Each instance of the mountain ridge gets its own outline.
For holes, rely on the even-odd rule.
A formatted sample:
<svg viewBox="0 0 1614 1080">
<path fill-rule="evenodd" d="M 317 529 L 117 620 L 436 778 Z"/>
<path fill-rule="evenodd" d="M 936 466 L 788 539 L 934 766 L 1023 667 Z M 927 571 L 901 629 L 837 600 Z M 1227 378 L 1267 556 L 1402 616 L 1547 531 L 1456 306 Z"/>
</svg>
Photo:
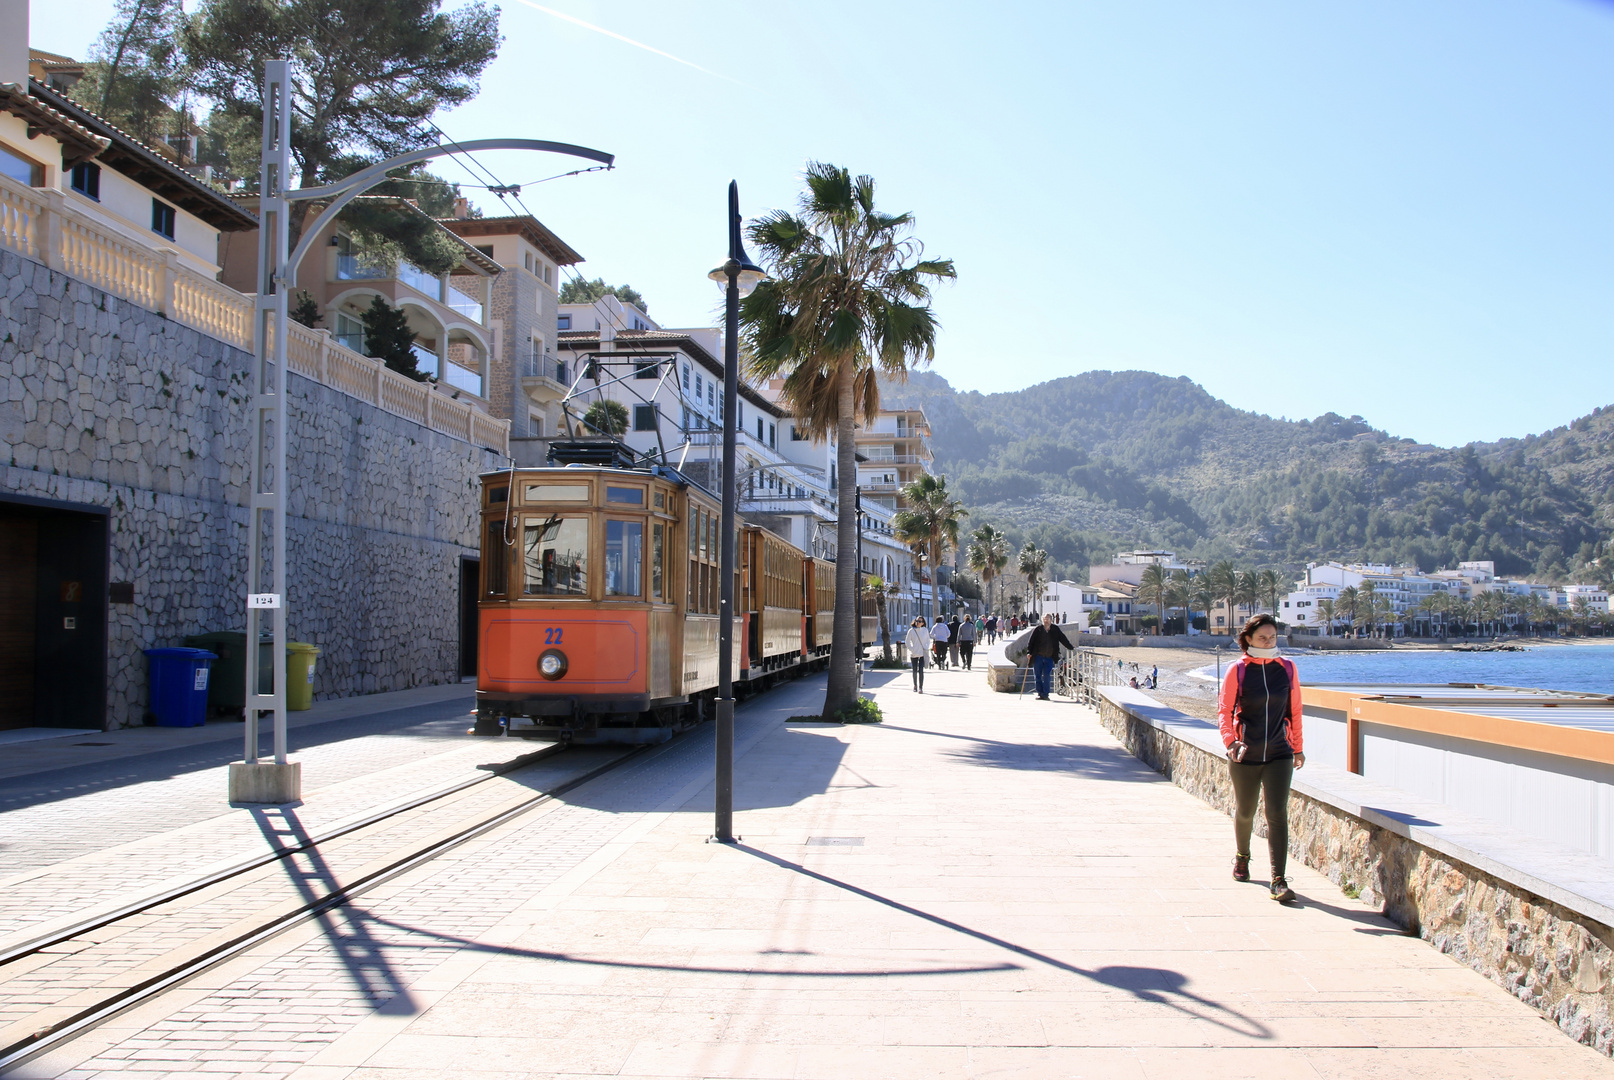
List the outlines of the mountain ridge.
<svg viewBox="0 0 1614 1080">
<path fill-rule="evenodd" d="M 1284 420 L 1232 407 L 1188 379 L 1138 371 L 1090 371 L 1003 393 L 959 392 L 935 372 L 917 371 L 902 383 L 882 382 L 884 405 L 924 407 L 931 423 L 935 468 L 951 479 L 978 520 L 1004 519 L 1022 537 L 1048 548 L 1061 573 L 1069 574 L 1113 546 L 1164 544 L 1196 558 L 1227 558 L 1297 569 L 1310 560 L 1333 558 L 1416 564 L 1426 570 L 1470 559 L 1491 559 L 1503 574 L 1532 574 L 1550 579 L 1606 572 L 1604 542 L 1614 521 L 1614 408 L 1598 408 L 1567 425 L 1515 439 L 1444 448 L 1395 437 L 1358 417 L 1327 413 L 1309 420 Z M 1053 496 L 1065 501 L 1040 504 L 1057 518 L 1020 526 L 1029 507 Z"/>
</svg>

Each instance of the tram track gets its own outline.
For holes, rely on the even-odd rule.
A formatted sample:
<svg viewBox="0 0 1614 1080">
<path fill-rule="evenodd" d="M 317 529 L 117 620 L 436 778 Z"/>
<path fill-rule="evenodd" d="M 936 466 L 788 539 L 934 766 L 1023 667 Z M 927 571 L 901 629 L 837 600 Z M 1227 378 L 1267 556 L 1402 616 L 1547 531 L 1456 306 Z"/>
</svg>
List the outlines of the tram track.
<svg viewBox="0 0 1614 1080">
<path fill-rule="evenodd" d="M 100 945 L 114 954 L 124 951 L 118 929 L 155 938 L 158 951 L 149 962 L 130 964 L 120 986 L 114 974 L 93 987 L 63 985 L 61 1002 L 35 1013 L 30 1019 L 0 1026 L 10 1037 L 0 1049 L 0 1074 L 57 1048 L 102 1023 L 298 925 L 348 903 L 357 896 L 434 859 L 660 747 L 641 746 L 530 796 L 506 798 L 446 827 L 431 830 L 427 838 L 391 847 L 379 857 L 366 857 L 358 841 L 417 815 L 444 811 L 483 795 L 475 789 L 565 753 L 564 745 L 545 748 L 448 787 L 425 794 L 307 838 L 22 942 L 0 953 L 0 997 L 8 987 L 61 962 L 82 970 Z M 282 879 L 266 879 L 261 872 L 301 856 L 323 860 L 326 847 L 345 841 L 358 865 L 347 869 L 348 879 L 335 881 L 334 870 L 325 871 L 325 887 L 315 895 L 256 902 L 256 909 L 209 931 L 204 927 L 183 942 L 162 943 L 170 928 L 154 933 L 152 923 L 162 921 L 159 909 L 214 890 L 218 895 L 198 898 L 201 904 L 228 899 L 232 882 L 249 891 L 254 884 L 284 891 L 301 877 L 291 865 Z M 102 935 L 79 949 L 70 948 L 88 935 Z M 184 927 L 188 908 L 170 915 Z M 104 990 L 87 1003 L 83 997 Z"/>
</svg>

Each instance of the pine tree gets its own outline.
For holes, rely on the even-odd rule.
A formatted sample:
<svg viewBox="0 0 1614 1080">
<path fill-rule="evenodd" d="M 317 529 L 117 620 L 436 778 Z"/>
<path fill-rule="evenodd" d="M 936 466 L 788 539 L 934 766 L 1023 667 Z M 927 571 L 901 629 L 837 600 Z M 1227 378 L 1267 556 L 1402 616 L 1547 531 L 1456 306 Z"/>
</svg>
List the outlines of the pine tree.
<svg viewBox="0 0 1614 1080">
<path fill-rule="evenodd" d="M 417 381 L 426 381 L 427 375 L 418 370 L 417 359 L 412 348 L 416 335 L 408 326 L 405 312 L 388 304 L 377 294 L 362 317 L 365 334 L 366 352 L 372 357 L 382 360 L 388 368 Z"/>
<path fill-rule="evenodd" d="M 300 290 L 288 313 L 290 319 L 306 327 L 313 328 L 317 326 L 321 316 L 317 304 L 311 294 L 305 290 Z"/>
</svg>

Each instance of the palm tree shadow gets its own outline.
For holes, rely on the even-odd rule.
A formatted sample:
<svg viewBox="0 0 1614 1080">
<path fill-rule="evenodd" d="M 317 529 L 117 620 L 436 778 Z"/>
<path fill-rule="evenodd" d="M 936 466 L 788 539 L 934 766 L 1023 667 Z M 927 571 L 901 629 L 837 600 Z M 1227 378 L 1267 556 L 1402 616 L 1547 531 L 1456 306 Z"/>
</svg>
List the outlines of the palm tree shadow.
<svg viewBox="0 0 1614 1080">
<path fill-rule="evenodd" d="M 1230 1007 L 1187 990 L 1188 977 L 1172 969 L 1122 966 L 1113 966 L 1089 970 L 922 910 L 813 870 L 770 853 L 738 843 L 736 849 L 775 865 L 1042 964 L 1131 994 L 1135 999 L 1165 1006 L 1188 1016 L 1214 1024 L 1240 1036 L 1264 1040 L 1273 1038 L 1272 1031 L 1261 1022 Z"/>
<path fill-rule="evenodd" d="M 1169 783 L 1123 750 L 1079 744 L 1027 744 L 886 724 L 882 724 L 883 729 L 923 734 L 965 742 L 972 745 L 947 751 L 949 757 L 968 765 L 1029 771 L 1064 772 L 1091 779 L 1148 783 Z"/>
</svg>

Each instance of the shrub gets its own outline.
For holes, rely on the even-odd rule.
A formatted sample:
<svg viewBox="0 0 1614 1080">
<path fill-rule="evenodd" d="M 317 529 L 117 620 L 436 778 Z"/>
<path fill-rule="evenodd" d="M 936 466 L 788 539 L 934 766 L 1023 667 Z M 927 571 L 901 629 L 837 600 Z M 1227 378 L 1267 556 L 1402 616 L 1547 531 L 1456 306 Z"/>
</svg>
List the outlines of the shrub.
<svg viewBox="0 0 1614 1080">
<path fill-rule="evenodd" d="M 883 714 L 877 703 L 871 699 L 860 697 L 854 704 L 836 714 L 836 719 L 844 724 L 857 723 L 880 723 L 883 719 Z"/>
</svg>

